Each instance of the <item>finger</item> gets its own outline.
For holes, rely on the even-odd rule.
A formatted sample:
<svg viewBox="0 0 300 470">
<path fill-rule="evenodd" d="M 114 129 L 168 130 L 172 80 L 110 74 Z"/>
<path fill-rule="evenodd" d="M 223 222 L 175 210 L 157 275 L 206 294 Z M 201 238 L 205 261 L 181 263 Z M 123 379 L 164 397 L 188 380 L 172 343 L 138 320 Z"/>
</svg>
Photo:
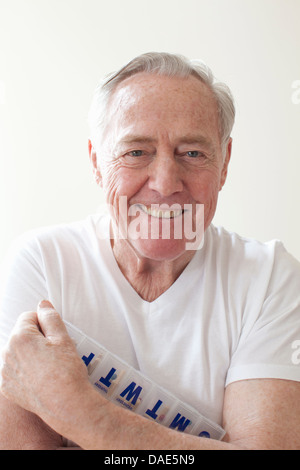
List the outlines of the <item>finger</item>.
<svg viewBox="0 0 300 470">
<path fill-rule="evenodd" d="M 48 300 L 44 300 L 39 303 L 37 310 L 37 316 L 40 327 L 45 337 L 52 340 L 60 340 L 68 336 L 66 328 L 59 314 Z"/>
<path fill-rule="evenodd" d="M 20 314 L 15 324 L 11 333 L 11 335 L 13 335 L 21 333 L 36 333 L 40 334 L 39 324 L 37 314 L 37 312 L 32 311 L 28 311 Z"/>
<path fill-rule="evenodd" d="M 43 337 L 38 324 L 37 312 L 31 311 L 20 314 L 12 330 L 8 341 L 2 351 L 2 365 L 11 365 L 9 370 L 13 371 L 16 366 L 19 357 L 25 357 L 32 354 L 32 345 L 36 345 L 38 339 Z"/>
</svg>

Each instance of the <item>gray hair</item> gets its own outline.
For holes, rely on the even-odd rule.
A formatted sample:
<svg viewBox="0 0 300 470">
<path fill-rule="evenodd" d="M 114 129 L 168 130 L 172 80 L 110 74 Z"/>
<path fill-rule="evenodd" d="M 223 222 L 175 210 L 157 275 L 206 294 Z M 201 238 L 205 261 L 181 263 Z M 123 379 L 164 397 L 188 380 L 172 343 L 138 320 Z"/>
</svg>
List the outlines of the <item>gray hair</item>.
<svg viewBox="0 0 300 470">
<path fill-rule="evenodd" d="M 149 52 L 141 55 L 135 58 L 119 70 L 108 75 L 103 80 L 96 88 L 90 109 L 88 119 L 90 128 L 92 144 L 96 150 L 100 148 L 101 140 L 101 136 L 106 124 L 106 112 L 109 99 L 120 83 L 127 78 L 140 72 L 153 73 L 169 76 L 187 78 L 191 75 L 197 78 L 208 86 L 214 95 L 218 107 L 219 119 L 219 130 L 222 148 L 223 152 L 231 134 L 235 117 L 235 108 L 233 98 L 230 90 L 227 85 L 216 80 L 211 70 L 204 62 L 197 60 L 190 60 L 182 55 L 166 53 Z"/>
</svg>

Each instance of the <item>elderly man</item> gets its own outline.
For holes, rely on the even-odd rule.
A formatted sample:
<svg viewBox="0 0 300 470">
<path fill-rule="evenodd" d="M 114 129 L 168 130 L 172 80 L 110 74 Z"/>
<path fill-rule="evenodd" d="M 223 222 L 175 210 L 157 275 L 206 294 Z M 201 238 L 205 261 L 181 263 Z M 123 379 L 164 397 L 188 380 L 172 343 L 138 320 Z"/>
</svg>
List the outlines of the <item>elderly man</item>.
<svg viewBox="0 0 300 470">
<path fill-rule="evenodd" d="M 0 432 L 2 448 L 51 449 L 72 445 L 87 449 L 300 449 L 300 369 L 297 361 L 293 361 L 293 347 L 300 338 L 300 264 L 288 254 L 280 242 L 261 243 L 238 236 L 212 224 L 219 192 L 225 183 L 232 146 L 231 134 L 234 118 L 234 107 L 229 89 L 215 80 L 207 67 L 176 55 L 153 53 L 140 56 L 106 79 L 96 91 L 90 114 L 91 130 L 89 153 L 97 183 L 103 188 L 109 211 L 106 215 L 95 215 L 82 222 L 45 229 L 29 234 L 15 250 L 3 286 L 1 328 L 3 344 L 13 329 L 3 354 Z M 71 323 L 155 382 L 185 401 L 211 420 L 225 428 L 226 436 L 220 441 L 180 432 L 122 408 L 107 400 L 90 384 L 85 366 L 67 332 L 62 319 Z"/>
</svg>

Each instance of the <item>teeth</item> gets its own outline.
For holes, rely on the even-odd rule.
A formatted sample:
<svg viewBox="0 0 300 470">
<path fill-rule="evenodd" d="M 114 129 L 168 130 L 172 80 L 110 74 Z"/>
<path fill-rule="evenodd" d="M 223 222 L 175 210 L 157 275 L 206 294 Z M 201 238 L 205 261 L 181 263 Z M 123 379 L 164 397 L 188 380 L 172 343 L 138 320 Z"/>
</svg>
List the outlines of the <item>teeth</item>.
<svg viewBox="0 0 300 470">
<path fill-rule="evenodd" d="M 141 209 L 149 215 L 153 217 L 160 218 L 169 219 L 181 216 L 183 212 L 183 210 L 182 209 L 170 210 L 162 209 L 158 209 L 141 205 L 140 204 Z"/>
</svg>

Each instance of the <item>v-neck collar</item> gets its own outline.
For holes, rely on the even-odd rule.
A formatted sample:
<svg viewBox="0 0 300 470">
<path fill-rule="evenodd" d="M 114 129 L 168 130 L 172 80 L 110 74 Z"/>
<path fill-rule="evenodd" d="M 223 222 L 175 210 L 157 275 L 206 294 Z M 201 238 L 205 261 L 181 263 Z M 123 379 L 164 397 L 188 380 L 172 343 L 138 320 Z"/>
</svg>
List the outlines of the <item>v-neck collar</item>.
<svg viewBox="0 0 300 470">
<path fill-rule="evenodd" d="M 198 270 L 203 268 L 205 242 L 201 249 L 196 251 L 193 257 L 172 285 L 158 297 L 152 301 L 144 300 L 132 286 L 123 274 L 114 255 L 110 240 L 109 227 L 110 224 L 108 216 L 107 221 L 107 227 L 105 227 L 107 237 L 105 237 L 105 256 L 115 279 L 121 291 L 123 291 L 126 295 L 127 300 L 130 299 L 130 301 L 134 306 L 143 304 L 146 307 L 153 308 L 158 307 L 161 305 L 165 305 L 170 302 L 174 303 L 177 296 L 182 294 L 184 286 L 190 286 L 193 281 L 193 272 L 196 268 Z"/>
</svg>

